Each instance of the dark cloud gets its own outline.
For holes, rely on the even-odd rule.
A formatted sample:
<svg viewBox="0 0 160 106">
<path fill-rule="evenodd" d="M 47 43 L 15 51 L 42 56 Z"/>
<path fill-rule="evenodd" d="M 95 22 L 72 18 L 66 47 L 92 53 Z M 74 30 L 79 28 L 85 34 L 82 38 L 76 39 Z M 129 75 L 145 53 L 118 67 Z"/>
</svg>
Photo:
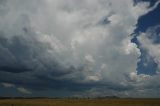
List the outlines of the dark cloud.
<svg viewBox="0 0 160 106">
<path fill-rule="evenodd" d="M 0 71 L 4 71 L 14 73 L 19 73 L 24 72 L 31 71 L 33 70 L 25 68 L 22 66 L 16 66 L 18 67 L 12 66 L 14 67 L 10 66 L 1 66 L 0 69 Z"/>
<path fill-rule="evenodd" d="M 107 18 L 109 17 L 105 17 L 98 23 L 101 25 L 106 25 L 111 23 L 111 21 Z"/>
</svg>

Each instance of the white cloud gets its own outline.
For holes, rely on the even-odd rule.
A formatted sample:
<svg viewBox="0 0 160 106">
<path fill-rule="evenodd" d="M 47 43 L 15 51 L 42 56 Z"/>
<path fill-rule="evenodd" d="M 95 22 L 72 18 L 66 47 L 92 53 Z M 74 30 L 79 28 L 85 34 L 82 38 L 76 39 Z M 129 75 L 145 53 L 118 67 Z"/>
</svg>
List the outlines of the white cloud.
<svg viewBox="0 0 160 106">
<path fill-rule="evenodd" d="M 20 92 L 26 94 L 32 94 L 32 92 L 28 90 L 23 87 L 18 87 L 14 84 L 10 83 L 8 83 L 2 82 L 4 83 L 0 83 L 6 88 L 15 88 Z"/>
<path fill-rule="evenodd" d="M 90 55 L 86 55 L 85 57 L 86 61 L 93 63 L 95 62 L 92 56 Z"/>
<path fill-rule="evenodd" d="M 136 44 L 131 42 L 130 38 L 131 39 L 129 36 L 128 38 L 124 39 L 123 44 L 123 48 L 121 49 L 124 49 L 125 54 L 128 55 L 133 54 L 137 54 L 138 53 L 140 57 L 140 53 L 141 54 L 139 49 L 138 49 Z"/>
<path fill-rule="evenodd" d="M 142 2 L 135 6 L 133 6 L 133 0 L 124 0 L 120 1 L 112 0 L 84 0 L 80 1 L 76 0 L 70 0 L 66 2 L 65 0 L 60 1 L 58 0 L 51 1 L 47 0 L 46 1 L 34 2 L 33 6 L 36 6 L 33 8 L 31 4 L 31 10 L 34 8 L 34 13 L 31 11 L 27 11 L 26 6 L 22 7 L 22 9 L 17 11 L 11 6 L 10 2 L 6 3 L 8 4 L 12 10 L 5 15 L 5 20 L 1 21 L 2 26 L 5 23 L 7 29 L 9 29 L 4 33 L 10 33 L 15 35 L 13 36 L 18 36 L 24 32 L 19 28 L 27 27 L 31 28 L 36 35 L 30 35 L 30 37 L 38 41 L 43 45 L 45 45 L 46 49 L 43 55 L 44 55 L 48 58 L 53 57 L 49 59 L 56 59 L 58 62 L 66 67 L 71 65 L 75 67 L 78 67 L 83 64 L 86 65 L 86 70 L 93 70 L 90 72 L 86 71 L 87 75 L 83 70 L 82 75 L 88 76 L 93 76 L 97 74 L 102 74 L 103 79 L 107 79 L 116 82 L 123 81 L 124 77 L 124 73 L 128 73 L 136 71 L 137 58 L 138 58 L 140 53 L 135 44 L 131 43 L 130 40 L 132 38 L 127 37 L 133 32 L 138 18 L 149 11 L 148 6 L 149 4 Z M 103 23 L 98 24 L 106 18 L 111 22 L 103 26 Z M 107 69 L 102 69 L 105 71 L 99 71 L 102 64 L 107 64 Z M 86 60 L 93 63 L 91 65 L 85 64 Z M 14 14 L 15 13 L 14 17 L 11 19 L 7 17 Z M 14 26 L 15 24 L 19 27 L 10 28 L 9 26 Z M 18 3 L 14 3 L 15 7 Z M 112 76 L 116 77 L 115 80 Z M 21 7 L 17 6 L 17 9 Z M 25 4 L 29 4 L 28 2 Z"/>
<path fill-rule="evenodd" d="M 87 76 L 86 81 L 99 81 L 101 79 L 97 76 Z"/>
<path fill-rule="evenodd" d="M 157 36 L 159 36 L 156 32 L 159 27 L 159 26 L 149 28 L 145 33 L 140 33 L 139 37 L 138 35 L 138 40 L 140 44 L 140 48 L 146 50 L 148 54 L 148 56 L 151 56 L 154 60 L 158 66 L 157 70 L 156 70 L 156 75 L 151 76 L 149 75 L 141 74 L 137 75 L 137 72 L 131 72 L 129 75 L 129 80 L 131 81 L 131 85 L 135 88 L 133 90 L 127 91 L 126 91 L 129 96 L 132 95 L 134 97 L 160 97 L 158 96 L 160 92 L 159 91 L 160 84 L 159 81 L 160 76 L 159 72 L 160 68 L 160 58 L 158 57 L 160 57 L 159 53 L 160 55 L 159 49 L 160 51 L 160 44 L 158 43 L 156 43 L 153 41 L 158 39 L 153 39 Z M 151 71 L 155 71 L 155 70 L 149 70 Z M 145 62 L 144 64 L 146 64 Z"/>
<path fill-rule="evenodd" d="M 140 82 L 144 81 L 144 82 L 150 79 L 151 77 L 152 76 L 143 74 L 137 75 L 137 73 L 133 72 L 132 72 L 130 74 L 130 79 L 131 81 Z"/>
<path fill-rule="evenodd" d="M 18 87 L 17 90 L 22 93 L 27 94 L 32 94 L 32 92 L 22 87 Z"/>
<path fill-rule="evenodd" d="M 100 69 L 102 63 L 107 64 L 108 68 L 104 74 L 104 78 L 113 75 L 113 77 L 116 73 L 120 74 L 116 77 L 121 76 L 119 79 L 120 81 L 124 75 L 121 74 L 132 71 L 136 71 L 136 64 L 139 53 L 135 44 L 131 43 L 130 40 L 131 38 L 128 37 L 133 31 L 137 22 L 138 17 L 146 13 L 148 4 L 144 3 L 143 2 L 133 7 L 133 0 L 122 0 L 121 2 L 114 0 L 84 0 L 80 1 L 76 0 L 70 0 L 66 2 L 65 0 L 60 1 L 58 0 L 51 1 L 47 0 L 46 1 L 34 2 L 34 15 L 31 11 L 27 11 L 26 6 L 21 6 L 22 10 L 15 11 L 9 1 L 8 4 L 12 10 L 6 15 L 3 17 L 7 17 L 15 13 L 16 18 L 9 19 L 12 22 L 8 22 L 8 19 L 5 19 L 6 21 L 1 22 L 2 26 L 5 22 L 7 29 L 6 33 L 11 32 L 15 36 L 19 35 L 24 32 L 20 30 L 22 26 L 31 28 L 35 32 L 39 32 L 35 35 L 30 35 L 30 37 L 41 42 L 42 45 L 46 45 L 46 49 L 43 55 L 47 55 L 57 60 L 64 65 L 72 65 L 76 67 L 81 66 L 87 58 L 90 62 L 92 61 L 96 64 L 88 67 L 92 67 L 93 73 Z M 111 22 L 105 25 L 98 23 L 104 19 L 104 18 L 108 18 Z M 18 28 L 15 27 L 11 29 L 8 29 L 8 26 L 14 26 L 14 24 L 18 24 Z M 125 62 L 129 64 L 129 67 L 124 67 L 126 66 Z M 16 6 L 19 2 L 13 4 Z M 136 12 L 136 18 L 134 16 Z M 128 56 L 124 55 L 128 53 Z M 90 57 L 87 56 L 89 53 Z M 31 9 L 33 8 L 31 4 Z M 17 10 L 19 7 L 17 5 Z M 29 4 L 28 2 L 25 4 Z M 26 18 L 27 20 L 23 19 Z M 21 19 L 21 21 L 18 20 Z"/>
<path fill-rule="evenodd" d="M 15 85 L 11 83 L 7 83 L 3 82 L 4 83 L 1 83 L 4 87 L 9 88 L 15 87 Z"/>
<path fill-rule="evenodd" d="M 141 43 L 141 47 L 147 50 L 147 51 L 152 58 L 153 56 L 154 61 L 158 64 L 159 70 L 158 68 L 157 73 L 159 73 L 160 69 L 160 44 L 154 44 L 154 38 L 152 39 L 147 38 L 149 37 L 153 36 L 151 37 L 158 36 L 160 35 L 156 35 L 156 29 L 160 28 L 158 27 L 160 26 L 157 26 L 154 28 L 147 29 L 149 30 L 145 33 L 141 33 L 139 37 L 138 38 L 139 42 Z"/>
</svg>

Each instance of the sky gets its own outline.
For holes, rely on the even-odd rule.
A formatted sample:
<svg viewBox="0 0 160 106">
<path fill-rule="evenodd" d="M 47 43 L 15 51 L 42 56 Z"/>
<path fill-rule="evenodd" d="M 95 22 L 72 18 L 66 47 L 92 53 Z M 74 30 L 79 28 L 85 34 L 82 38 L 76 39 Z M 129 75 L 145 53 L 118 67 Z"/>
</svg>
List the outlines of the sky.
<svg viewBox="0 0 160 106">
<path fill-rule="evenodd" d="M 97 97 L 112 96 L 125 97 L 148 98 L 160 98 L 160 19 L 160 0 L 66 0 L 0 0 L 0 96 L 15 97 L 21 96 L 28 97 Z"/>
</svg>

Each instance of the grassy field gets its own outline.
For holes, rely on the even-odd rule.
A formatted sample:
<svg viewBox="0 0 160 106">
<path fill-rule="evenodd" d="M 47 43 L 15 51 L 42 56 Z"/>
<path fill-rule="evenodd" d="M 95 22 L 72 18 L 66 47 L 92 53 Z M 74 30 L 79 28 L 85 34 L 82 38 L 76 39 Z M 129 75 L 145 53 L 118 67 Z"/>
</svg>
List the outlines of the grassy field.
<svg viewBox="0 0 160 106">
<path fill-rule="evenodd" d="M 0 100 L 0 106 L 160 106 L 160 99 L 6 99 L 4 100 Z"/>
</svg>

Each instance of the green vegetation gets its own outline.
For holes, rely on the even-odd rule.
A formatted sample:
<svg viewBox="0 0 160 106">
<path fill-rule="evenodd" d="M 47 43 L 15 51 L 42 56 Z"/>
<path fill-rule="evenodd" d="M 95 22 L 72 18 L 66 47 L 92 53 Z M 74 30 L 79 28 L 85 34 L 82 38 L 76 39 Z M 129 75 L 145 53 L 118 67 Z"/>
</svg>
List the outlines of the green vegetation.
<svg viewBox="0 0 160 106">
<path fill-rule="evenodd" d="M 5 100 L 0 100 L 0 106 L 160 106 L 160 99 L 3 99 Z"/>
</svg>

